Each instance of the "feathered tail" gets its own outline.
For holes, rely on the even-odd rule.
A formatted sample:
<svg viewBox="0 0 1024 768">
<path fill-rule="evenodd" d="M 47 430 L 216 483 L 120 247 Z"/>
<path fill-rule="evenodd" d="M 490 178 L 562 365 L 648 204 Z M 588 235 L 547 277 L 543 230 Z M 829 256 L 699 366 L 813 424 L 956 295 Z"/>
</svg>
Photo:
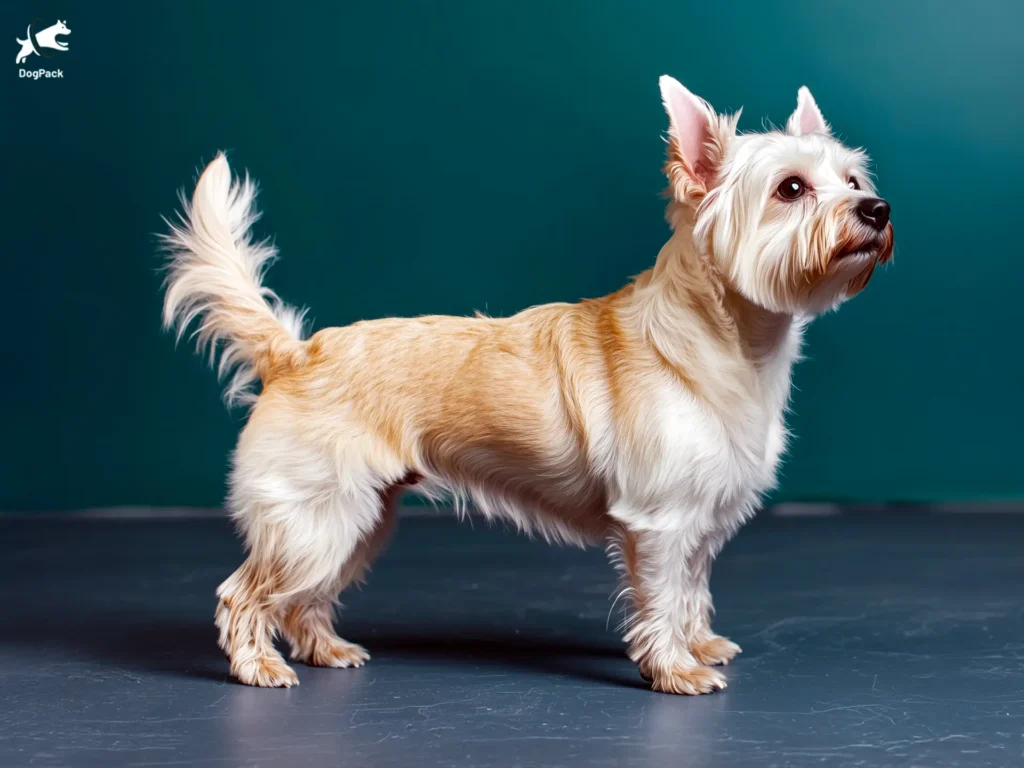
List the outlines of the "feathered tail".
<svg viewBox="0 0 1024 768">
<path fill-rule="evenodd" d="M 258 378 L 266 385 L 276 374 L 299 363 L 303 356 L 302 323 L 304 312 L 285 306 L 271 290 L 262 286 L 263 273 L 276 256 L 276 249 L 267 242 L 253 242 L 249 229 L 260 216 L 255 207 L 256 185 L 248 176 L 234 180 L 226 158 L 222 152 L 210 163 L 199 178 L 190 204 L 182 194 L 182 208 L 177 221 L 167 221 L 169 233 L 161 237 L 168 255 L 163 316 L 164 328 L 175 328 L 179 339 L 193 320 L 200 320 L 194 334 L 199 350 L 209 349 L 211 365 L 221 353 L 216 367 L 219 376 L 232 375 L 224 395 L 228 405 L 252 399 L 251 386 Z"/>
</svg>

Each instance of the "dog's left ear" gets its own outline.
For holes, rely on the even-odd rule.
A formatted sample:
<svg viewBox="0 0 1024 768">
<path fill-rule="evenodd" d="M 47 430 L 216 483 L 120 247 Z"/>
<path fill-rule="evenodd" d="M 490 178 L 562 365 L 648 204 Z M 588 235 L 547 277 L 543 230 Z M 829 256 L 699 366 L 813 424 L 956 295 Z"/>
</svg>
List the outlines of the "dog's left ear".
<svg viewBox="0 0 1024 768">
<path fill-rule="evenodd" d="M 798 136 L 814 133 L 830 134 L 830 129 L 808 88 L 804 86 L 798 90 L 798 104 L 796 109 L 790 117 L 787 123 L 787 130 L 791 135 Z"/>
<path fill-rule="evenodd" d="M 734 136 L 739 113 L 732 116 L 719 116 L 708 103 L 691 92 L 671 76 L 663 75 L 659 81 L 663 102 L 670 121 L 668 160 L 664 169 L 671 183 L 674 196 L 681 202 L 698 203 L 713 187 L 726 152 L 728 141 Z"/>
</svg>

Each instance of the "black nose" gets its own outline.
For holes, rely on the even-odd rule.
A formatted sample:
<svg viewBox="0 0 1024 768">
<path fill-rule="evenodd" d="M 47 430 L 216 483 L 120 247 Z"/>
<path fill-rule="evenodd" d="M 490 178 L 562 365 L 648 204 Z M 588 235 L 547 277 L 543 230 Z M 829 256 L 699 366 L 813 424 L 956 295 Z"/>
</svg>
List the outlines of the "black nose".
<svg viewBox="0 0 1024 768">
<path fill-rule="evenodd" d="M 889 220 L 890 210 L 889 204 L 884 200 L 877 198 L 868 198 L 861 201 L 857 207 L 857 213 L 861 221 L 879 231 L 885 228 Z"/>
</svg>

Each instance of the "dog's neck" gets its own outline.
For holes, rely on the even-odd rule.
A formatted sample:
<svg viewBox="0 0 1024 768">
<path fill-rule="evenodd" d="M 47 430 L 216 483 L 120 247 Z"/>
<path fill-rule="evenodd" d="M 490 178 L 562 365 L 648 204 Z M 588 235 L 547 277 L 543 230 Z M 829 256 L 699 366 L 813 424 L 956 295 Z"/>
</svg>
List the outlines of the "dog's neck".
<svg viewBox="0 0 1024 768">
<path fill-rule="evenodd" d="M 771 311 L 755 304 L 735 290 L 725 287 L 723 295 L 723 302 L 729 314 L 734 320 L 746 356 L 760 366 L 775 358 L 781 347 L 786 344 L 795 322 L 794 315 Z"/>
<path fill-rule="evenodd" d="M 652 274 L 652 284 L 660 287 L 671 295 L 673 303 L 683 302 L 696 312 L 702 322 L 712 334 L 737 344 L 744 357 L 759 368 L 768 364 L 785 348 L 791 346 L 790 332 L 804 325 L 791 314 L 772 311 L 756 304 L 728 285 L 707 254 L 701 253 L 694 243 L 694 220 L 689 210 L 681 207 L 672 211 L 670 222 L 674 228 L 673 236 L 660 252 Z"/>
</svg>

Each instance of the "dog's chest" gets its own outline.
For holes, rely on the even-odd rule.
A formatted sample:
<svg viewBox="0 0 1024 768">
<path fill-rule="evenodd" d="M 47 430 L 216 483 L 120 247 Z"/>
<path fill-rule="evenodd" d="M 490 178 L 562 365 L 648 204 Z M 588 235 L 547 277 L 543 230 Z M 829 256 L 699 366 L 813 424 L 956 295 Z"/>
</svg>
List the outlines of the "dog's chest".
<svg viewBox="0 0 1024 768">
<path fill-rule="evenodd" d="M 782 449 L 784 430 L 781 408 L 773 408 L 763 401 L 742 403 L 742 412 L 721 415 L 691 396 L 672 391 L 661 399 L 657 439 L 661 446 L 655 482 L 665 483 L 666 490 L 674 490 L 678 484 L 689 498 L 719 499 L 724 504 L 749 492 L 760 492 L 772 484 Z"/>
<path fill-rule="evenodd" d="M 633 464 L 638 477 L 633 489 L 637 496 L 651 500 L 650 505 L 659 507 L 677 504 L 715 514 L 752 507 L 775 484 L 777 471 L 786 443 L 784 412 L 788 400 L 791 360 L 783 359 L 759 372 L 758 385 L 747 397 L 734 397 L 727 408 L 716 407 L 676 382 L 665 382 L 652 394 L 650 420 L 645 431 L 651 443 L 642 463 Z"/>
</svg>

